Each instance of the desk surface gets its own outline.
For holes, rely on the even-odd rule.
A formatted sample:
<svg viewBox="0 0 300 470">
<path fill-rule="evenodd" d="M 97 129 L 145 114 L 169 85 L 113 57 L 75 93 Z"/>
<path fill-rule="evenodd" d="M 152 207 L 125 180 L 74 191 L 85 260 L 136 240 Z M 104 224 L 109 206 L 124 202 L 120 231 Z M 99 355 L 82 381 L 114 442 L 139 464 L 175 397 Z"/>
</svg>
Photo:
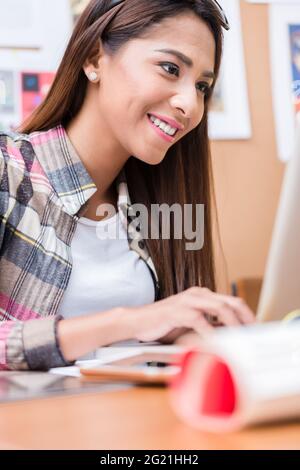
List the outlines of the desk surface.
<svg viewBox="0 0 300 470">
<path fill-rule="evenodd" d="M 170 407 L 167 390 L 163 388 L 135 387 L 129 389 L 97 393 L 86 393 L 82 395 L 55 397 L 19 402 L 0 404 L 0 449 L 92 449 L 101 450 L 162 449 L 238 449 L 300 449 L 300 422 L 282 425 L 257 427 L 233 434 L 215 435 L 201 432 L 188 427 L 177 419 Z"/>
</svg>

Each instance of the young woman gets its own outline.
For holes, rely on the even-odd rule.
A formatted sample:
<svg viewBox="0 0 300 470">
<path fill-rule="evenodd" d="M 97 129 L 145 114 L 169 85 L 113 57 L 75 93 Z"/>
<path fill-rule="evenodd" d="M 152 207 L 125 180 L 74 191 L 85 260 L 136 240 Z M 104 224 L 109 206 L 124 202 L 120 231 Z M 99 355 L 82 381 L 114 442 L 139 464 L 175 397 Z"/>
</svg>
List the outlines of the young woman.
<svg viewBox="0 0 300 470">
<path fill-rule="evenodd" d="M 216 293 L 212 236 L 213 199 L 210 152 L 208 137 L 208 108 L 219 71 L 222 52 L 222 28 L 228 29 L 226 17 L 215 0 L 126 0 L 120 1 L 92 0 L 78 21 L 50 91 L 44 102 L 16 133 L 1 133 L 0 266 L 0 368 L 5 369 L 44 369 L 68 364 L 101 346 L 131 339 L 142 341 L 172 341 L 189 328 L 200 333 L 212 328 L 213 324 L 232 325 L 254 322 L 254 315 L 241 299 Z M 205 207 L 204 244 L 201 249 L 187 250 L 187 236 L 165 238 L 159 225 L 159 237 L 143 236 L 143 228 L 132 208 L 135 203 L 149 209 L 154 205 L 191 205 L 193 217 L 199 204 Z M 99 236 L 99 226 L 104 233 L 114 226 L 120 235 L 114 239 Z M 103 219 L 103 208 L 116 208 L 116 215 Z M 149 211 L 149 227 L 154 223 Z"/>
</svg>

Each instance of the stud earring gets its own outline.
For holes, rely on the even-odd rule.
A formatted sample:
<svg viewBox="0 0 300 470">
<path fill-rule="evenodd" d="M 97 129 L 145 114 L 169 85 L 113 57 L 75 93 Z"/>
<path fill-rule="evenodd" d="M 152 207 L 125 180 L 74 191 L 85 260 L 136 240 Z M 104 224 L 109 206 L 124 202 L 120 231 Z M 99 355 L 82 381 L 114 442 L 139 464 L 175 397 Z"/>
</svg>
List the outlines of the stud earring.
<svg viewBox="0 0 300 470">
<path fill-rule="evenodd" d="M 98 76 L 96 72 L 90 72 L 88 76 L 91 81 L 96 81 L 98 78 Z"/>
</svg>

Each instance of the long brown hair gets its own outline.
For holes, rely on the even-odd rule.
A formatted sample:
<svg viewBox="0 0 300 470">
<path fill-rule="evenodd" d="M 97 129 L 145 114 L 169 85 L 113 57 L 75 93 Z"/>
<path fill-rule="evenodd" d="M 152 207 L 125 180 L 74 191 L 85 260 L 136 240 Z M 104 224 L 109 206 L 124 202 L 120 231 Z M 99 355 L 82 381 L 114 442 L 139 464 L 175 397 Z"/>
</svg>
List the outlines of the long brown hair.
<svg viewBox="0 0 300 470">
<path fill-rule="evenodd" d="M 217 215 L 213 185 L 210 145 L 208 137 L 208 110 L 215 83 L 205 101 L 205 110 L 203 118 L 199 126 L 170 148 L 162 163 L 155 166 L 148 165 L 133 157 L 129 159 L 125 166 L 130 196 L 133 203 L 145 204 L 148 208 L 153 204 L 192 204 L 194 221 L 196 216 L 196 204 L 205 204 L 205 241 L 202 250 L 187 251 L 185 245 L 187 241 L 184 236 L 181 240 L 171 238 L 170 240 L 152 239 L 145 240 L 159 277 L 161 290 L 160 299 L 183 291 L 192 286 L 204 286 L 216 291 L 214 251 L 213 240 L 213 215 Z M 215 73 L 218 78 L 223 47 L 222 16 L 213 1 L 201 0 L 128 0 L 109 10 L 111 0 L 92 0 L 79 18 L 58 70 L 53 84 L 45 100 L 21 126 L 19 130 L 24 133 L 47 130 L 60 124 L 66 126 L 78 113 L 83 103 L 86 93 L 88 80 L 83 71 L 84 62 L 90 57 L 100 37 L 104 48 L 113 54 L 129 40 L 142 37 L 155 24 L 184 12 L 192 11 L 208 25 L 214 36 L 216 45 Z"/>
</svg>

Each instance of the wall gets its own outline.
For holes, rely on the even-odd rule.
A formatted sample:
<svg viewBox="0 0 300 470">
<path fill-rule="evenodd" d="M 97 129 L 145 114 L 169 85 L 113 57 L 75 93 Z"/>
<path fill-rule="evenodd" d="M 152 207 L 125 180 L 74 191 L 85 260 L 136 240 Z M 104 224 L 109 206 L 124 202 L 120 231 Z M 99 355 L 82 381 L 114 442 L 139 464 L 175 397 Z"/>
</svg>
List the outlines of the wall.
<svg viewBox="0 0 300 470">
<path fill-rule="evenodd" d="M 41 48 L 37 50 L 21 50 L 23 49 L 10 50 L 0 47 L 0 59 L 1 69 L 12 70 L 47 71 L 55 71 L 59 64 L 72 31 L 72 20 L 69 5 L 69 0 L 60 0 L 42 1 L 38 0 L 38 4 L 40 21 L 40 25 Z"/>
<path fill-rule="evenodd" d="M 228 272 L 228 282 L 246 277 L 262 277 L 264 272 L 283 175 L 284 166 L 277 158 L 273 109 L 272 108 L 271 76 L 269 56 L 268 17 L 268 6 L 251 4 L 241 1 L 242 25 L 253 133 L 252 139 L 245 141 L 219 141 L 212 144 L 216 192 L 221 236 Z M 220 283 L 220 290 L 225 290 L 225 276 L 221 258 L 218 256 L 218 268 Z"/>
</svg>

